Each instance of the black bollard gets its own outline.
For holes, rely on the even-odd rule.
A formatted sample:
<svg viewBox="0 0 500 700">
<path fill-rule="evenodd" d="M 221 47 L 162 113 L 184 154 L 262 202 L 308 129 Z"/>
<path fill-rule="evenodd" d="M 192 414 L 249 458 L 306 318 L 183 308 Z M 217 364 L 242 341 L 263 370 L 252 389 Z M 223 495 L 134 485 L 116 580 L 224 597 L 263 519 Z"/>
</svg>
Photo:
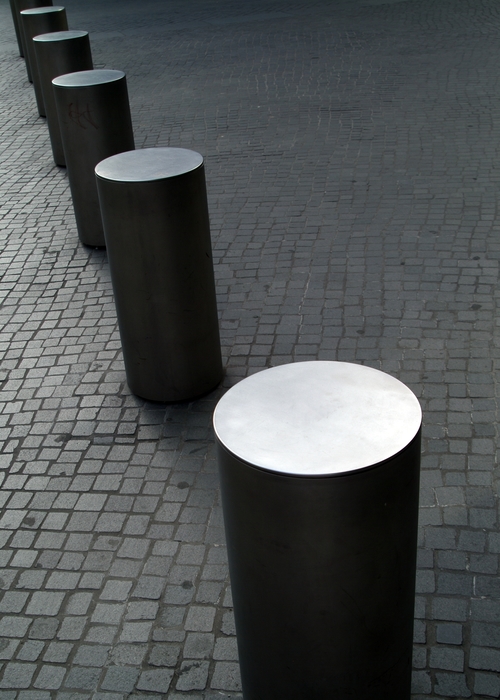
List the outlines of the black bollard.
<svg viewBox="0 0 500 700">
<path fill-rule="evenodd" d="M 133 393 L 150 400 L 168 402 L 193 399 L 213 389 L 222 378 L 222 366 L 203 157 L 196 152 L 179 148 L 152 148 L 119 154 L 98 164 L 96 170 L 98 188 L 128 384 Z"/>
<path fill-rule="evenodd" d="M 31 74 L 28 61 L 26 57 L 26 44 L 24 35 L 23 24 L 21 20 L 20 13 L 23 10 L 38 7 L 43 7 L 53 5 L 52 0 L 10 0 L 15 27 L 17 23 L 17 30 L 16 34 L 18 38 L 20 56 L 25 57 L 29 83 L 32 82 Z"/>
<path fill-rule="evenodd" d="M 231 388 L 218 403 L 214 415 L 223 508 L 244 700 L 323 700 L 330 698 L 365 700 L 410 700 L 418 513 L 421 411 L 415 395 L 397 379 L 369 367 L 347 363 L 317 361 L 284 365 L 254 374 Z"/>
<path fill-rule="evenodd" d="M 34 88 L 37 105 L 40 116 L 45 117 L 45 109 L 35 52 L 33 39 L 35 36 L 49 32 L 62 31 L 67 30 L 68 26 L 65 8 L 61 6 L 48 6 L 23 10 L 20 14 L 25 40 L 27 72 L 29 67 Z"/>
<path fill-rule="evenodd" d="M 16 37 L 19 49 L 19 53 L 21 57 L 24 57 L 24 51 L 21 36 L 21 32 L 19 24 L 19 13 L 16 6 L 16 0 L 10 0 L 10 4 L 11 10 L 14 26 Z"/>
<path fill-rule="evenodd" d="M 114 70 L 88 70 L 61 75 L 52 81 L 60 129 L 79 237 L 83 244 L 96 247 L 105 246 L 94 168 L 101 160 L 121 152 L 135 149 L 125 72 Z"/>
<path fill-rule="evenodd" d="M 57 165 L 66 166 L 61 136 L 52 80 L 61 75 L 78 71 L 92 70 L 93 66 L 88 32 L 84 31 L 72 30 L 42 34 L 34 37 L 33 41 L 34 45 L 40 83 L 54 159 Z"/>
</svg>

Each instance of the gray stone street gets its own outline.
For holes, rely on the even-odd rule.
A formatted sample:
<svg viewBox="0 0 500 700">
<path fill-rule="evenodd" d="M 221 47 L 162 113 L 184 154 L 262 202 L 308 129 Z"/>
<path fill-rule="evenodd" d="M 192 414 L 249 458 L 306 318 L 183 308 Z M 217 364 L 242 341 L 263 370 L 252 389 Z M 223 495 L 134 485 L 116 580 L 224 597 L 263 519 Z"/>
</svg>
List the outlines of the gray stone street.
<svg viewBox="0 0 500 700">
<path fill-rule="evenodd" d="M 46 123 L 38 115 L 33 88 L 19 54 L 8 0 L 0 0 L 0 700 L 212 700 L 242 698 L 211 419 L 217 399 L 238 380 L 269 366 L 315 359 L 355 362 L 381 369 L 406 383 L 420 399 L 424 415 L 413 687 L 413 698 L 500 698 L 500 607 L 497 438 L 500 369 L 498 188 L 500 183 L 500 3 L 496 0 L 82 0 L 65 1 L 70 29 L 89 30 L 95 68 L 123 69 L 127 76 L 136 147 L 179 146 L 200 152 L 205 160 L 225 375 L 222 385 L 201 400 L 173 405 L 149 403 L 133 395 L 127 387 L 106 252 L 79 244 L 65 169 L 54 165 Z"/>
</svg>

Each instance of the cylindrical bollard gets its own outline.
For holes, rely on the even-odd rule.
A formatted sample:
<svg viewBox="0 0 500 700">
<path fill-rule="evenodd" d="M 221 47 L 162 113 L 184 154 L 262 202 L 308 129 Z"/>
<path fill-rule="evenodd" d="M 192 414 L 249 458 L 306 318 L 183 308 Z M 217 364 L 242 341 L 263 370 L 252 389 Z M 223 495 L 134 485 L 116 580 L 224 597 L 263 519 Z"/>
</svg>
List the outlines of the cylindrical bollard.
<svg viewBox="0 0 500 700">
<path fill-rule="evenodd" d="M 10 4 L 11 10 L 14 26 L 16 37 L 19 49 L 19 53 L 21 57 L 24 57 L 24 51 L 21 36 L 21 32 L 19 24 L 19 13 L 17 9 L 15 0 L 10 0 Z"/>
<path fill-rule="evenodd" d="M 52 81 L 60 129 L 79 237 L 83 244 L 96 247 L 105 246 L 105 242 L 94 170 L 95 166 L 102 160 L 118 153 L 135 149 L 125 72 L 114 70 L 88 70 L 59 76 Z"/>
<path fill-rule="evenodd" d="M 30 70 L 38 109 L 40 116 L 45 116 L 45 110 L 34 46 L 33 38 L 38 35 L 50 32 L 63 31 L 67 30 L 68 26 L 65 7 L 59 6 L 48 6 L 23 10 L 20 14 L 23 29 L 26 43 L 26 63 Z"/>
<path fill-rule="evenodd" d="M 53 5 L 52 0 L 10 0 L 15 26 L 17 25 L 17 33 L 20 55 L 26 59 L 26 65 L 29 81 L 32 82 L 31 74 L 27 57 L 25 37 L 24 36 L 23 24 L 21 20 L 20 13 L 23 10 L 39 7 L 43 7 Z"/>
<path fill-rule="evenodd" d="M 96 173 L 111 274 L 128 383 L 132 392 L 148 400 L 170 402 L 195 398 L 214 388 L 222 378 L 222 366 L 203 157 L 196 152 L 179 148 L 151 148 L 120 154 L 97 164 Z"/>
<path fill-rule="evenodd" d="M 417 399 L 405 385 L 383 372 L 351 363 L 317 361 L 283 365 L 253 375 L 231 388 L 219 401 L 214 416 L 223 507 L 244 700 L 326 700 L 410 700 L 418 509 L 421 411 Z"/>
<path fill-rule="evenodd" d="M 42 34 L 34 37 L 33 41 L 37 63 L 40 83 L 55 164 L 63 166 L 66 164 L 61 136 L 52 80 L 60 75 L 80 71 L 92 70 L 93 66 L 88 32 L 84 31 L 73 30 Z"/>
</svg>

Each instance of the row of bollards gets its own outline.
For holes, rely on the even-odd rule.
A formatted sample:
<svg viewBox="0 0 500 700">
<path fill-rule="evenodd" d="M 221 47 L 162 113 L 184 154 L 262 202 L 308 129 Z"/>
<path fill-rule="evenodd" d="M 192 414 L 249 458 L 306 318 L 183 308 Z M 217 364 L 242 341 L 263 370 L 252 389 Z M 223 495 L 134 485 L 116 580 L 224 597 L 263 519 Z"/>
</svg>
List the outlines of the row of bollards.
<svg viewBox="0 0 500 700">
<path fill-rule="evenodd" d="M 217 405 L 214 419 L 244 700 L 348 700 L 409 700 L 410 692 L 420 453 L 421 410 L 413 393 L 398 380 L 370 367 L 338 362 L 304 362 L 278 367 L 253 375 L 229 390 Z M 107 247 L 128 384 L 133 392 L 152 401 L 190 400 L 214 388 L 223 376 L 203 158 L 196 152 L 179 148 L 135 149 L 125 74 L 114 70 L 93 70 L 88 34 L 62 27 L 37 35 L 34 22 L 66 20 L 63 7 L 22 9 L 26 40 L 19 52 L 30 58 L 39 112 L 47 116 L 55 163 L 67 167 L 80 241 L 86 245 Z M 11 0 L 12 7 L 29 0 Z"/>
<path fill-rule="evenodd" d="M 21 9 L 19 13 L 27 71 L 33 83 L 40 116 L 46 116 L 55 164 L 66 166 L 80 242 L 88 246 L 107 247 L 128 384 L 135 394 L 152 401 L 176 401 L 192 399 L 213 389 L 222 379 L 222 366 L 203 159 L 199 154 L 183 149 L 144 149 L 136 152 L 125 73 L 117 70 L 94 70 L 88 32 L 68 29 L 65 7 L 51 5 Z M 99 176 L 100 188 L 98 193 L 95 169 L 101 163 Z M 24 5 L 29 0 L 16 0 Z"/>
</svg>

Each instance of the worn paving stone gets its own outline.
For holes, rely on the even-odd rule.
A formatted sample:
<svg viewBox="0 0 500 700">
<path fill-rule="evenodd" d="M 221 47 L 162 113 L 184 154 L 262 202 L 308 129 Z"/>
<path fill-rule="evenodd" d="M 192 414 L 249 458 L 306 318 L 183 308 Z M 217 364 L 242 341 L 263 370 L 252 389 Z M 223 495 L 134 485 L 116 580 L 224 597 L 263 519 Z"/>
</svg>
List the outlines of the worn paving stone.
<svg viewBox="0 0 500 700">
<path fill-rule="evenodd" d="M 413 698 L 499 697 L 500 615 L 497 442 L 499 349 L 497 316 L 500 249 L 497 215 L 499 122 L 497 116 L 500 8 L 495 0 L 343 0 L 333 3 L 312 0 L 122 1 L 118 9 L 96 0 L 66 0 L 69 23 L 89 30 L 95 66 L 126 71 L 137 147 L 180 146 L 200 151 L 205 160 L 225 377 L 221 386 L 204 398 L 176 405 L 154 404 L 134 396 L 127 387 L 106 252 L 79 245 L 66 172 L 53 164 L 46 123 L 40 119 L 15 38 L 9 4 L 0 0 L 0 169 L 0 633 L 0 700 L 121 700 L 242 698 L 211 422 L 213 407 L 226 389 L 255 371 L 288 362 L 316 359 L 358 362 L 386 371 L 408 384 L 420 399 L 424 413 Z"/>
</svg>

